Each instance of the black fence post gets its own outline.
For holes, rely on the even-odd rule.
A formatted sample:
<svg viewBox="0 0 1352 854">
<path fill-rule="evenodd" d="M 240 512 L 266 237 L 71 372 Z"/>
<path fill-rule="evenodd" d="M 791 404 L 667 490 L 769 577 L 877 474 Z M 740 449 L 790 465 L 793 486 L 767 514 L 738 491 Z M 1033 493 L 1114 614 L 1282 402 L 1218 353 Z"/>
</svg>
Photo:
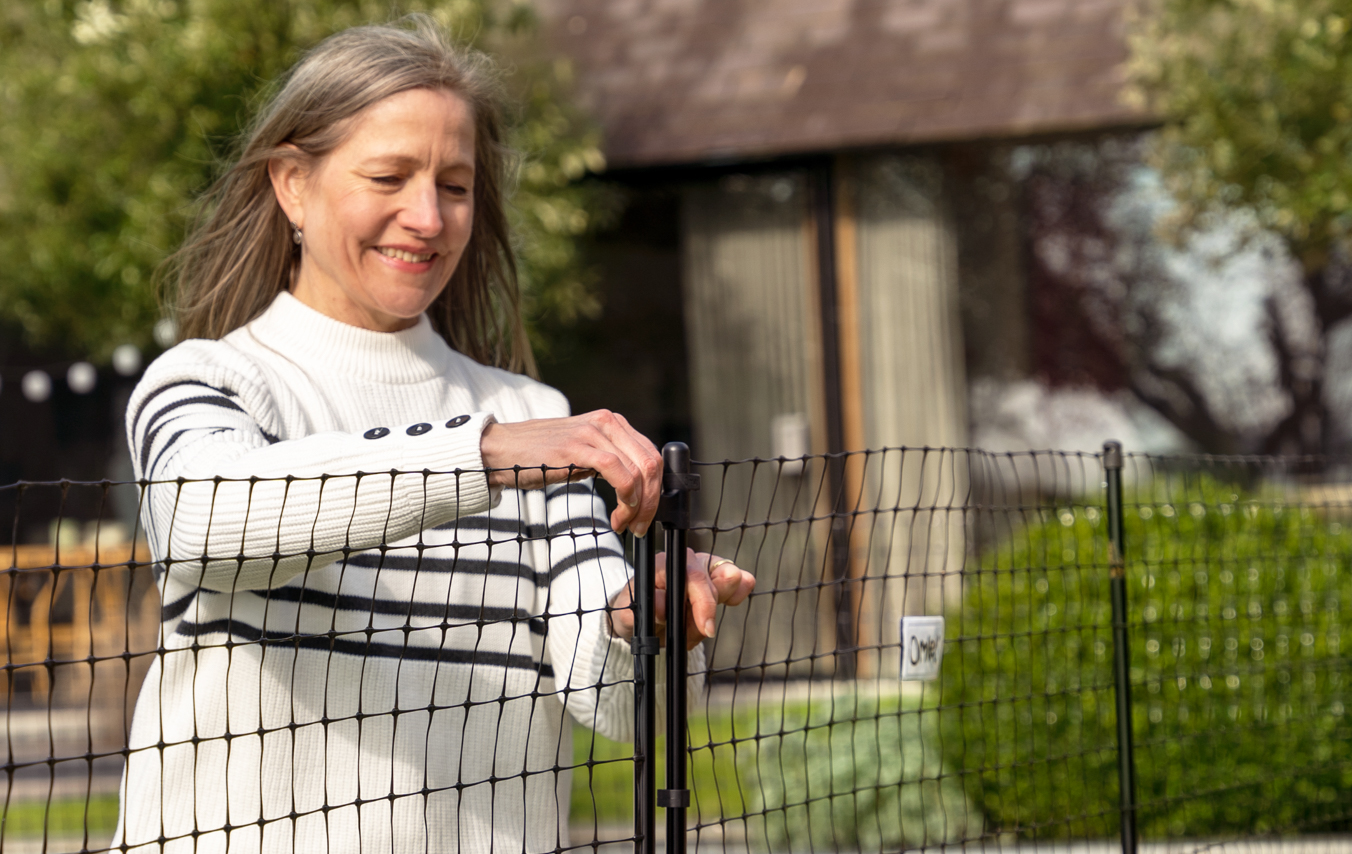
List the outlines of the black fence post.
<svg viewBox="0 0 1352 854">
<path fill-rule="evenodd" d="M 1103 458 L 1105 477 L 1107 516 L 1110 545 L 1110 578 L 1114 655 L 1114 679 L 1116 706 L 1120 795 L 1120 829 L 1123 854 L 1136 854 L 1138 845 L 1136 821 L 1136 795 L 1130 683 L 1125 565 L 1125 545 L 1122 488 L 1123 452 L 1120 442 L 1111 441 L 1104 443 Z"/>
<path fill-rule="evenodd" d="M 634 779 L 635 787 L 635 854 L 656 854 L 655 826 L 656 730 L 656 659 L 659 652 L 659 639 L 655 634 L 655 525 L 642 537 L 633 537 L 635 574 L 633 584 L 634 635 L 630 646 L 636 658 Z"/>
<path fill-rule="evenodd" d="M 686 854 L 686 814 L 691 801 L 687 781 L 687 677 L 685 555 L 691 516 L 691 492 L 699 488 L 699 476 L 691 473 L 689 448 L 683 443 L 673 442 L 663 447 L 664 470 L 662 494 L 658 517 L 664 525 L 666 561 L 666 646 L 667 650 L 666 743 L 666 788 L 657 792 L 657 804 L 667 809 L 666 851 L 670 854 Z"/>
</svg>

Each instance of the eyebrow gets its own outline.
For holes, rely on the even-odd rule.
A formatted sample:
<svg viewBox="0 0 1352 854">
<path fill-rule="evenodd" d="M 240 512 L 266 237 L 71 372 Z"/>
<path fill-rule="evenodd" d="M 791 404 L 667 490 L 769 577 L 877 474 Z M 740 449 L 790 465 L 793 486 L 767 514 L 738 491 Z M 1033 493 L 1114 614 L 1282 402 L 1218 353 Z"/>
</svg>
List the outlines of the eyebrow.
<svg viewBox="0 0 1352 854">
<path fill-rule="evenodd" d="M 374 155 L 361 161 L 362 165 L 367 167 L 374 166 L 419 166 L 422 162 L 420 158 L 397 154 L 385 154 L 381 155 Z M 475 165 L 473 159 L 460 159 L 448 164 L 448 168 L 468 168 L 473 171 Z"/>
</svg>

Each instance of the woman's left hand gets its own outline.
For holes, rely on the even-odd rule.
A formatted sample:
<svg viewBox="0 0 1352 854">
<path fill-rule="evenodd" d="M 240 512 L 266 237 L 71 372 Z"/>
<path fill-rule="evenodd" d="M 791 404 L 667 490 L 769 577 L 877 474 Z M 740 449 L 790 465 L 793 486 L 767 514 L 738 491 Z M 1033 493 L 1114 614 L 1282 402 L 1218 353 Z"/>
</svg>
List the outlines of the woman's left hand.
<svg viewBox="0 0 1352 854">
<path fill-rule="evenodd" d="M 754 589 L 756 578 L 726 559 L 688 549 L 686 563 L 686 605 L 687 649 L 692 649 L 705 639 L 714 636 L 716 607 L 720 605 L 739 606 Z M 613 599 L 609 617 L 612 634 L 623 639 L 633 638 L 634 616 L 631 607 L 633 581 Z M 661 643 L 665 645 L 667 573 L 665 552 L 656 556 L 655 632 Z"/>
<path fill-rule="evenodd" d="M 611 515 L 612 528 L 619 534 L 630 528 L 638 537 L 645 534 L 657 510 L 662 487 L 663 462 L 660 453 L 646 437 L 634 430 L 623 416 L 603 409 L 578 416 L 489 424 L 482 433 L 480 448 L 490 485 L 518 489 L 539 489 L 549 484 L 598 475 L 614 486 L 619 503 Z"/>
</svg>

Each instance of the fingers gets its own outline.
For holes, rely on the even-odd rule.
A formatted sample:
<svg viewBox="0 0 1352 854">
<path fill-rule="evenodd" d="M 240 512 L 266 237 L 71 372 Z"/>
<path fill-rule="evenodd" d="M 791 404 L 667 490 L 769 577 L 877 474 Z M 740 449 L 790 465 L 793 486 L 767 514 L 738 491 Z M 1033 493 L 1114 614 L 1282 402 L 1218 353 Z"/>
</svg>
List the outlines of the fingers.
<svg viewBox="0 0 1352 854">
<path fill-rule="evenodd" d="M 686 563 L 687 605 L 686 620 L 688 649 L 715 635 L 717 605 L 738 606 L 754 591 L 755 578 L 730 562 L 713 555 L 688 549 Z M 665 637 L 666 602 L 665 593 L 667 587 L 666 554 L 656 555 L 655 587 L 659 594 L 655 597 L 655 622 L 658 626 L 659 637 Z"/>
<path fill-rule="evenodd" d="M 612 598 L 607 613 L 608 623 L 612 636 L 625 640 L 632 639 L 634 632 L 634 614 L 632 608 L 632 598 L 634 583 L 632 579 L 625 587 Z"/>
<path fill-rule="evenodd" d="M 619 503 L 610 520 L 617 533 L 631 528 L 637 535 L 645 534 L 657 510 L 661 492 L 662 459 L 656 448 L 621 416 L 603 409 L 575 417 L 490 424 L 482 434 L 480 449 L 491 485 L 525 489 L 540 488 L 547 484 L 597 475 L 615 487 Z"/>
<path fill-rule="evenodd" d="M 613 476 L 608 471 L 600 471 L 601 476 L 615 487 L 619 503 L 611 522 L 617 531 L 632 529 L 636 535 L 644 536 L 656 513 L 662 489 L 661 479 L 663 468 L 661 455 L 650 441 L 635 430 L 623 416 L 605 411 L 588 414 L 595 419 L 596 426 L 615 449 L 614 456 L 624 466 L 623 471 L 615 467 Z"/>
<path fill-rule="evenodd" d="M 666 555 L 664 551 L 655 555 L 655 564 L 654 585 L 655 589 L 654 604 L 654 616 L 655 632 L 663 645 L 665 645 L 666 601 L 667 578 L 666 567 Z"/>
<path fill-rule="evenodd" d="M 719 563 L 722 559 L 709 555 L 712 560 L 710 575 L 718 603 L 729 606 L 739 606 L 755 588 L 755 578 L 751 574 L 740 569 L 730 562 Z"/>
<path fill-rule="evenodd" d="M 698 553 L 689 548 L 687 558 L 687 605 L 692 619 L 689 627 L 700 632 L 703 637 L 712 637 L 715 632 L 715 616 L 718 597 L 711 579 L 708 569 L 711 564 L 711 556 Z"/>
</svg>

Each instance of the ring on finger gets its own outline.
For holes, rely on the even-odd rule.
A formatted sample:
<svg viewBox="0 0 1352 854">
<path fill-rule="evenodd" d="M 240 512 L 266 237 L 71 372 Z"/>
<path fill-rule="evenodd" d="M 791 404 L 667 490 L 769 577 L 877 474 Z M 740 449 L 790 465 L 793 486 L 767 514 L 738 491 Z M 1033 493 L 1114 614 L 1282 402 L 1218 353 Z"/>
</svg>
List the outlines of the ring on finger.
<svg viewBox="0 0 1352 854">
<path fill-rule="evenodd" d="M 717 561 L 709 567 L 709 572 L 711 573 L 719 567 L 725 564 L 734 564 L 733 560 L 724 558 Z"/>
</svg>

